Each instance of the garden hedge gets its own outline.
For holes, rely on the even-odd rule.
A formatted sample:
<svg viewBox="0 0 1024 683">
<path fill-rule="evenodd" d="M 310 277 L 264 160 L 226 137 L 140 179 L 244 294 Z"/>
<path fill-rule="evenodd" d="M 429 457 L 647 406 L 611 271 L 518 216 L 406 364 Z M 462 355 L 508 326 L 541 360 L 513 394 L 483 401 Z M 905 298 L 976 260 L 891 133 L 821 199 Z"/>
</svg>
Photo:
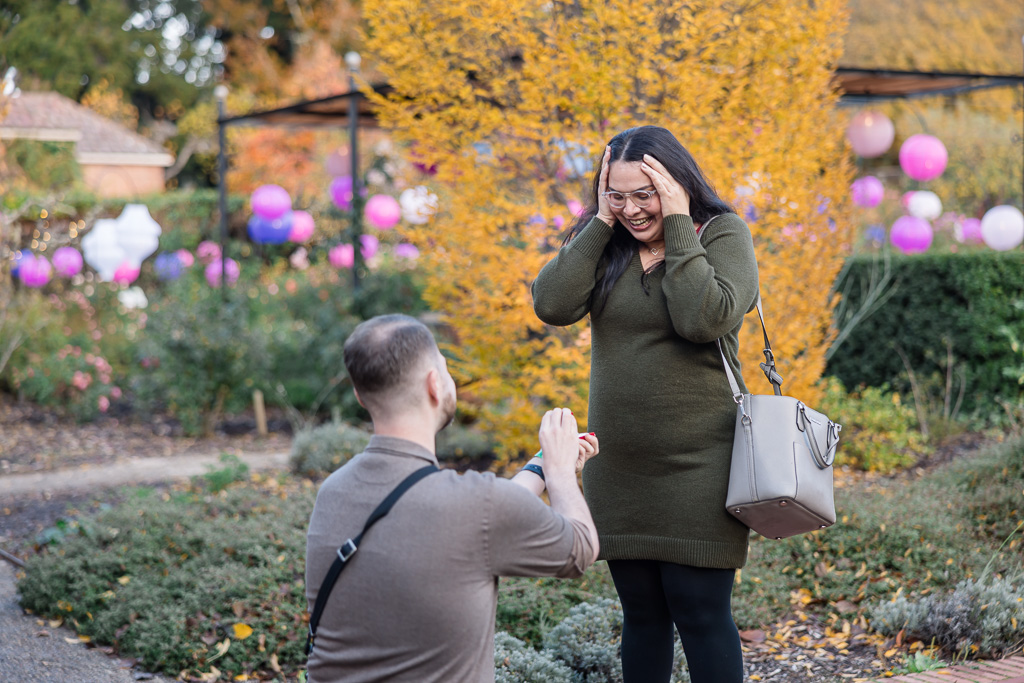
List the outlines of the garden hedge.
<svg viewBox="0 0 1024 683">
<path fill-rule="evenodd" d="M 951 342 L 955 368 L 963 368 L 966 384 L 963 411 L 998 411 L 996 399 L 1016 401 L 1023 390 L 1016 378 L 1005 373 L 1003 369 L 1024 366 L 1024 357 L 1012 348 L 1007 329 L 1018 339 L 1024 338 L 1024 251 L 1005 252 L 982 251 L 958 254 L 928 254 L 892 258 L 893 295 L 874 313 L 860 323 L 829 360 L 825 374 L 836 376 L 848 387 L 889 385 L 902 392 L 909 388 L 908 374 L 896 347 L 904 353 L 918 380 L 946 372 L 947 341 Z M 838 291 L 847 291 L 847 300 L 854 311 L 866 295 L 862 285 L 870 281 L 872 271 L 880 268 L 876 258 L 859 256 L 839 278 Z M 954 401 L 959 390 L 957 380 L 953 382 Z"/>
</svg>

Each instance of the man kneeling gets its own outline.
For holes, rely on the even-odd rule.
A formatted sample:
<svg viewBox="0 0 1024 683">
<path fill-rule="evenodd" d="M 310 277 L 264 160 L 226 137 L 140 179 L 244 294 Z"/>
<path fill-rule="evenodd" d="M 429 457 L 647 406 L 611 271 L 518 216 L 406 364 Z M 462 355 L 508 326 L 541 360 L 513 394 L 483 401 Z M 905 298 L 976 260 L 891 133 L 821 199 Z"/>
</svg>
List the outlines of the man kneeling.
<svg viewBox="0 0 1024 683">
<path fill-rule="evenodd" d="M 575 478 L 580 450 L 596 454 L 596 439 L 579 440 L 575 418 L 567 408 L 547 412 L 541 421 L 542 473 L 532 464 L 508 481 L 487 473 L 440 471 L 416 483 L 362 540 L 327 600 L 308 665 L 309 682 L 347 681 L 474 682 L 494 680 L 493 641 L 499 576 L 579 577 L 598 555 L 598 535 Z M 344 360 L 359 402 L 370 412 L 375 433 L 366 449 L 325 480 L 318 494 L 307 537 L 306 594 L 311 610 L 323 581 L 342 544 L 359 533 L 376 506 L 408 475 L 427 465 L 436 464 L 435 435 L 453 420 L 456 409 L 456 387 L 430 331 L 419 321 L 401 314 L 371 319 L 359 325 L 345 343 Z M 538 499 L 546 482 L 551 506 Z"/>
</svg>

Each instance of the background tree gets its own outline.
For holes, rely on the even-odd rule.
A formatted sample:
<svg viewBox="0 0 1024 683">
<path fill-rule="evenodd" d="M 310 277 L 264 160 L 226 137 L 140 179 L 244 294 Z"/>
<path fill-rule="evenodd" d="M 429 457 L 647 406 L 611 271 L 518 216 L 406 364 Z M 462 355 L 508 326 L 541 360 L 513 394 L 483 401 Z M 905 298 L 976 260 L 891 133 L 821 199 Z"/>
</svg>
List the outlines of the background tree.
<svg viewBox="0 0 1024 683">
<path fill-rule="evenodd" d="M 586 405 L 589 338 L 586 323 L 567 329 L 547 329 L 533 315 L 528 286 L 558 243 L 568 200 L 581 198 L 593 161 L 613 134 L 640 123 L 668 126 L 689 148 L 727 201 L 742 200 L 739 211 L 757 213 L 752 222 L 769 322 L 789 392 L 812 401 L 831 335 L 829 287 L 850 248 L 850 228 L 844 212 L 850 172 L 830 80 L 841 46 L 846 11 L 841 0 L 756 2 L 668 3 L 641 7 L 623 0 L 554 2 L 535 0 L 423 3 L 412 0 L 369 0 L 364 4 L 368 47 L 385 79 L 396 89 L 391 98 L 377 98 L 382 123 L 423 160 L 438 165 L 442 212 L 414 235 L 427 259 L 429 304 L 444 313 L 457 341 L 451 348 L 461 385 L 482 405 L 485 425 L 506 436 L 506 455 L 532 447 L 538 413 L 550 404 L 570 404 L 581 416 Z M 762 343 L 756 323 L 745 326 L 742 343 L 747 378 L 753 388 L 762 384 L 757 368 Z"/>
</svg>

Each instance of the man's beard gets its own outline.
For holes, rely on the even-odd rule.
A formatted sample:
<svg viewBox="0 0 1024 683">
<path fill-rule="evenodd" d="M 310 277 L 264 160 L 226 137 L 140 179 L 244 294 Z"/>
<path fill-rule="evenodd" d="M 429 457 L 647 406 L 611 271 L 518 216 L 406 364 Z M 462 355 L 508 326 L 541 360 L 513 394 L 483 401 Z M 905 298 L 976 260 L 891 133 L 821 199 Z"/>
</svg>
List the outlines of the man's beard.
<svg viewBox="0 0 1024 683">
<path fill-rule="evenodd" d="M 440 432 L 453 423 L 456 415 L 457 401 L 455 393 L 453 391 L 450 395 L 446 396 L 442 404 L 443 412 L 443 417 L 437 431 Z"/>
</svg>

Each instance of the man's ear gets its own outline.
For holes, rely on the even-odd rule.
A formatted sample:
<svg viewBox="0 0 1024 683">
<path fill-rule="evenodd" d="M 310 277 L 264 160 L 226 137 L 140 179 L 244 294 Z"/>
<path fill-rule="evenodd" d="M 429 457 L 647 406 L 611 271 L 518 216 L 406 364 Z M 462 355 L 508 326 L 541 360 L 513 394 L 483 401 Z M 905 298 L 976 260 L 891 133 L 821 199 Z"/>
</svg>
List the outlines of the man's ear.
<svg viewBox="0 0 1024 683">
<path fill-rule="evenodd" d="M 440 404 L 442 395 L 442 385 L 439 371 L 435 368 L 431 368 L 426 375 L 426 386 L 428 394 L 432 404 Z"/>
<path fill-rule="evenodd" d="M 358 403 L 364 408 L 366 408 L 365 404 L 361 398 L 358 391 L 353 387 L 353 391 Z"/>
</svg>

